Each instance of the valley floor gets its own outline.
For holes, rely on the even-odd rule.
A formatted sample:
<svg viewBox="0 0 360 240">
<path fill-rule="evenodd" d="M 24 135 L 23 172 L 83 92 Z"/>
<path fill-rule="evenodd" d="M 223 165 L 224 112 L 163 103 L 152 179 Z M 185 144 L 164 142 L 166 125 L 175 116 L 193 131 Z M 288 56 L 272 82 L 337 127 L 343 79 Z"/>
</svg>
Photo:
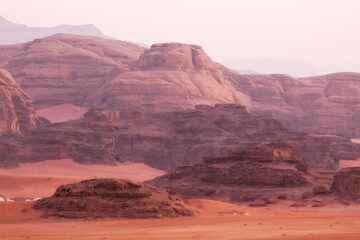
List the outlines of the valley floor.
<svg viewBox="0 0 360 240">
<path fill-rule="evenodd" d="M 79 239 L 162 239 L 166 240 L 185 239 L 219 239 L 223 240 L 248 239 L 304 239 L 308 240 L 359 239 L 360 233 L 360 206 L 352 204 L 348 206 L 333 203 L 321 208 L 289 208 L 290 202 L 271 206 L 272 210 L 247 207 L 240 205 L 201 199 L 185 200 L 193 207 L 199 210 L 199 215 L 192 217 L 136 220 L 120 219 L 90 219 L 82 220 L 60 219 L 41 219 L 42 212 L 31 208 L 34 202 L 19 201 L 15 202 L 0 202 L 0 239 Z M 43 197 L 52 195 L 59 185 L 76 182 L 92 177 L 108 177 L 129 178 L 136 181 L 143 181 L 163 174 L 163 172 L 141 164 L 120 164 L 116 166 L 103 166 L 85 165 L 79 166 L 70 160 L 61 161 L 47 161 L 40 164 L 25 164 L 15 169 L 1 169 L 0 174 L 0 195 L 13 198 L 20 197 Z M 143 174 L 135 174 L 139 171 Z"/>
<path fill-rule="evenodd" d="M 344 239 L 359 239 L 360 233 L 360 212 L 286 212 L 253 208 L 209 200 L 194 199 L 187 202 L 192 206 L 201 210 L 196 217 L 187 217 L 168 219 L 157 219 L 135 220 L 115 219 L 95 220 L 40 219 L 41 212 L 31 209 L 33 202 L 0 202 L 0 239 L 168 239 L 298 239 L 315 239 L 319 240 Z M 245 212 L 250 215 L 233 214 L 234 211 Z"/>
</svg>

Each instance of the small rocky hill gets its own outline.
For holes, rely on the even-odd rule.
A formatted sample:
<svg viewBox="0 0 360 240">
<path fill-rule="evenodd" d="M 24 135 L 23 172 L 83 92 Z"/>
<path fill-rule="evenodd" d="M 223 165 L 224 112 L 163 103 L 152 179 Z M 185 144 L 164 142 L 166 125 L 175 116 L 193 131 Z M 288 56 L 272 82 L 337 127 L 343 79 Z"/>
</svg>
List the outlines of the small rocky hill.
<svg viewBox="0 0 360 240">
<path fill-rule="evenodd" d="M 190 216 L 194 215 L 196 211 L 184 203 L 180 197 L 168 193 L 163 189 L 158 188 L 145 184 L 132 182 L 127 180 L 111 179 L 91 179 L 72 184 L 64 185 L 58 188 L 53 196 L 39 200 L 34 206 L 35 209 L 39 209 L 44 211 L 43 217 L 50 217 L 52 216 L 70 218 L 99 218 L 110 217 L 133 218 L 156 218 L 171 217 Z"/>
<path fill-rule="evenodd" d="M 311 190 L 314 184 L 315 177 L 309 167 L 305 164 L 301 162 L 299 155 L 294 152 L 291 146 L 287 144 L 279 142 L 272 142 L 270 143 L 264 143 L 254 147 L 237 149 L 233 152 L 229 152 L 221 156 L 204 158 L 203 163 L 194 165 L 181 166 L 170 172 L 153 180 L 148 181 L 148 183 L 165 188 L 172 192 L 180 193 L 182 196 L 190 198 L 211 198 L 221 200 L 243 202 L 266 197 L 276 199 L 285 195 L 287 199 L 296 200 L 302 199 L 304 193 Z M 329 185 L 328 179 L 320 179 L 315 182 Z"/>
</svg>

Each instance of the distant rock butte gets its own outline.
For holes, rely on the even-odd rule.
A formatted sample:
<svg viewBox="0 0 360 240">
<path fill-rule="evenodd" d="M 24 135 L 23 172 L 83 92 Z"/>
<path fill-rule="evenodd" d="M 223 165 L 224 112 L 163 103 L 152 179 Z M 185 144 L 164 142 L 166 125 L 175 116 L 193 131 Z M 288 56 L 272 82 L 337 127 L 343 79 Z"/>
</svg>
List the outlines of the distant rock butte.
<svg viewBox="0 0 360 240">
<path fill-rule="evenodd" d="M 197 212 L 185 204 L 179 196 L 172 195 L 163 189 L 157 188 L 146 184 L 133 182 L 132 181 L 115 179 L 92 179 L 82 181 L 77 183 L 60 186 L 52 197 L 45 198 L 38 201 L 34 206 L 35 209 L 39 209 L 45 212 L 43 217 L 50 217 L 52 216 L 70 218 L 97 218 L 110 217 L 133 218 L 158 218 L 169 217 L 192 216 Z"/>
<path fill-rule="evenodd" d="M 26 93 L 20 89 L 19 85 L 15 82 L 10 73 L 5 70 L 0 69 L 0 97 L 1 101 L 0 108 L 1 117 L 0 122 L 0 135 L 11 133 L 17 133 L 26 131 L 36 127 L 37 125 L 41 123 L 33 108 L 32 103 L 30 99 Z"/>
</svg>

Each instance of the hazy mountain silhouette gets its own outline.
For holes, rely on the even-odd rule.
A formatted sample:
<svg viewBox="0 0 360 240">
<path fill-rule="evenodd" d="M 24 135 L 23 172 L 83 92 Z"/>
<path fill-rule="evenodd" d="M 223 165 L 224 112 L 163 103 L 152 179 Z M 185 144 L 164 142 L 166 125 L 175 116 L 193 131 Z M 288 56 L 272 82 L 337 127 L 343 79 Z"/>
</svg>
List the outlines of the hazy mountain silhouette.
<svg viewBox="0 0 360 240">
<path fill-rule="evenodd" d="M 252 71 L 257 73 L 268 74 L 272 74 L 276 73 L 281 74 L 287 74 L 296 77 L 303 77 L 314 76 L 324 74 L 324 72 L 315 66 L 308 63 L 305 63 L 297 60 L 289 59 L 282 60 L 276 61 L 272 59 L 262 58 L 247 58 L 245 59 L 240 59 L 228 60 L 221 63 L 226 66 L 235 70 L 241 73 L 245 69 L 248 73 L 250 69 Z"/>
<path fill-rule="evenodd" d="M 19 24 L 13 23 L 4 18 L 5 17 L 0 16 L 0 45 L 13 44 L 26 42 L 31 41 L 35 39 L 44 37 L 58 33 L 64 33 L 71 34 L 84 35 L 95 36 L 105 38 L 109 38 L 101 32 L 98 28 L 91 24 L 85 25 L 62 25 L 54 27 L 29 27 L 23 24 Z"/>
</svg>

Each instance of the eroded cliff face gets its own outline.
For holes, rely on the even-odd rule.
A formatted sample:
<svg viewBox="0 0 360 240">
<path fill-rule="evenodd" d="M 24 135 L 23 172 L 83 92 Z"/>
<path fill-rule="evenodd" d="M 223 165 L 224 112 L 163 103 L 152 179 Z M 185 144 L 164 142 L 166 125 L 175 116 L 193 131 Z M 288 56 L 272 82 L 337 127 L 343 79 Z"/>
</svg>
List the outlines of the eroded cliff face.
<svg viewBox="0 0 360 240">
<path fill-rule="evenodd" d="M 0 131 L 0 135 L 12 133 L 18 133 L 26 131 L 36 127 L 40 122 L 33 108 L 32 103 L 30 99 L 26 93 L 20 89 L 19 85 L 15 82 L 10 73 L 3 69 L 0 69 Z"/>
<path fill-rule="evenodd" d="M 239 147 L 255 145 L 264 141 L 286 141 L 299 152 L 304 162 L 315 168 L 336 169 L 338 159 L 354 159 L 360 155 L 360 144 L 351 143 L 350 139 L 342 136 L 314 136 L 292 131 L 286 124 L 269 116 L 258 116 L 248 113 L 243 105 L 219 104 L 213 107 L 203 105 L 197 106 L 195 110 L 188 110 L 169 112 L 140 112 L 106 111 L 91 109 L 82 119 L 61 123 L 56 123 L 36 129 L 22 136 L 14 136 L 6 138 L 0 138 L 0 162 L 2 166 L 14 165 L 20 162 L 40 161 L 50 159 L 60 159 L 71 158 L 80 163 L 114 164 L 118 161 L 122 162 L 129 161 L 145 163 L 153 167 L 163 169 L 170 169 L 177 166 L 200 163 L 203 157 L 218 155 L 222 153 Z"/>
</svg>

